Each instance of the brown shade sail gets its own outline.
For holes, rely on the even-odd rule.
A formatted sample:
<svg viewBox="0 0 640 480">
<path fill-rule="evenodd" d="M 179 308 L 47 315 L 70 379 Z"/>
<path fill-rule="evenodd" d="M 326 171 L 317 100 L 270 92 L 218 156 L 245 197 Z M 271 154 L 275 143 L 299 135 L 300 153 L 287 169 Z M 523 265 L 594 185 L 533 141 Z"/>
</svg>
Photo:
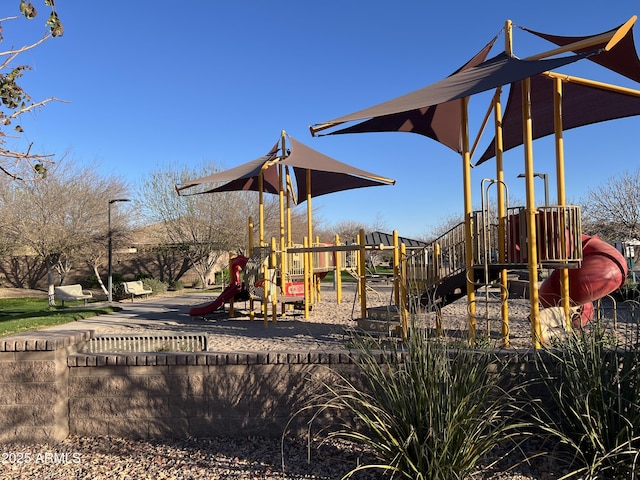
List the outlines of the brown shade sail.
<svg viewBox="0 0 640 480">
<path fill-rule="evenodd" d="M 282 161 L 283 165 L 292 167 L 297 186 L 297 196 L 299 204 L 305 200 L 307 195 L 306 171 L 310 170 L 311 196 L 313 197 L 350 189 L 395 184 L 395 180 L 385 178 L 364 170 L 346 164 L 325 155 L 288 136 L 291 148 L 288 156 Z"/>
<path fill-rule="evenodd" d="M 455 151 L 460 152 L 461 148 L 460 140 L 461 136 L 461 114 L 458 102 L 453 101 L 408 111 L 375 117 L 352 126 L 331 132 L 329 135 L 338 134 L 372 132 L 393 131 L 413 133 L 424 135 L 445 145 Z M 469 61 L 451 75 L 476 66 L 483 62 L 496 41 L 497 36 Z"/>
<path fill-rule="evenodd" d="M 640 96 L 631 94 L 568 81 L 563 83 L 562 98 L 562 117 L 563 131 L 591 124 L 640 114 Z M 531 78 L 531 113 L 533 121 L 533 139 L 540 138 L 554 133 L 554 90 L 553 79 L 546 75 L 537 75 Z M 521 82 L 516 82 L 510 88 L 508 100 L 502 122 L 503 132 L 503 152 L 523 144 L 522 121 Z M 495 138 L 475 164 L 478 165 L 495 156 Z"/>
<path fill-rule="evenodd" d="M 315 197 L 329 193 L 358 188 L 395 184 L 394 180 L 388 179 L 341 162 L 325 155 L 288 136 L 289 146 L 286 152 L 281 152 L 281 145 L 278 141 L 267 155 L 228 170 L 197 179 L 181 185 L 176 185 L 176 191 L 183 196 L 184 191 L 199 185 L 214 184 L 213 188 L 206 188 L 191 194 L 197 194 L 244 190 L 259 191 L 259 173 L 263 171 L 263 192 L 279 194 L 279 177 L 277 164 L 293 169 L 297 189 L 296 202 L 300 203 L 307 199 L 306 171 L 310 170 L 311 184 L 311 196 Z"/>
<path fill-rule="evenodd" d="M 372 107 L 319 124 L 310 127 L 312 134 L 351 121 L 376 118 L 387 117 L 387 123 L 381 119 L 376 131 L 397 131 L 398 118 L 393 115 L 418 110 L 470 96 L 521 80 L 538 74 L 548 70 L 552 70 L 587 57 L 595 52 L 591 52 L 541 60 L 521 60 L 502 53 L 476 66 L 462 70 L 442 80 L 431 85 Z"/>
<path fill-rule="evenodd" d="M 521 29 L 546 40 L 559 46 L 564 46 L 583 41 L 591 38 L 600 37 L 607 38 L 608 34 L 612 34 L 628 24 L 632 25 L 626 32 L 624 36 L 608 51 L 604 51 L 596 56 L 589 57 L 590 60 L 624 76 L 637 82 L 640 82 L 640 60 L 638 57 L 634 40 L 633 25 L 635 18 L 634 16 L 630 21 L 615 28 L 601 34 L 586 36 L 561 36 L 548 34 L 539 32 L 525 28 Z M 609 41 L 605 40 L 594 48 L 604 48 Z M 576 53 L 581 53 L 587 51 L 586 47 L 572 50 Z M 589 47 L 590 51 L 595 47 Z"/>
</svg>

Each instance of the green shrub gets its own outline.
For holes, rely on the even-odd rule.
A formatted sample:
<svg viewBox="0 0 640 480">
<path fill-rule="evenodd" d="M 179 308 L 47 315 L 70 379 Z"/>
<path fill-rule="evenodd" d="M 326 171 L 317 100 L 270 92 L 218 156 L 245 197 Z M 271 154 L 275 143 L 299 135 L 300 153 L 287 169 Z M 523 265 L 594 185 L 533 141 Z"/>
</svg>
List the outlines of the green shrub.
<svg viewBox="0 0 640 480">
<path fill-rule="evenodd" d="M 455 349 L 417 335 L 411 335 L 405 350 L 393 349 L 383 354 L 371 348 L 372 338 L 362 338 L 352 358 L 360 374 L 353 377 L 364 380 L 364 387 L 335 371 L 337 380 L 323 384 L 326 393 L 317 398 L 310 408 L 315 412 L 311 421 L 328 415 L 338 423 L 327 429 L 327 438 L 339 438 L 357 442 L 373 451 L 379 463 L 358 466 L 345 477 L 363 469 L 382 469 L 393 478 L 432 480 L 464 479 L 471 475 L 498 445 L 514 445 L 523 424 L 516 420 L 520 407 L 513 391 L 506 391 L 500 386 L 505 381 L 507 373 L 491 352 Z"/>
<path fill-rule="evenodd" d="M 152 294 L 159 294 L 166 293 L 168 289 L 168 285 L 165 283 L 155 279 L 149 277 L 147 278 L 143 278 L 141 279 L 144 285 L 152 289 Z"/>
<path fill-rule="evenodd" d="M 566 468 L 572 471 L 563 478 L 606 479 L 631 479 L 640 477 L 640 406 L 638 402 L 640 398 L 640 352 L 636 338 L 632 341 L 617 341 L 598 324 L 588 334 L 584 331 L 572 336 L 558 349 L 539 353 L 537 364 L 545 389 L 547 401 L 538 403 L 543 407 L 537 410 L 537 418 L 542 430 L 556 440 L 561 447 L 562 457 L 570 460 Z"/>
<path fill-rule="evenodd" d="M 115 283 L 115 281 L 112 285 L 112 299 L 118 301 L 123 300 L 127 298 L 127 294 L 125 292 L 124 286 L 122 282 Z"/>
<path fill-rule="evenodd" d="M 168 286 L 168 290 L 171 291 L 180 291 L 184 289 L 184 283 L 178 280 L 174 280 L 169 282 Z"/>
</svg>

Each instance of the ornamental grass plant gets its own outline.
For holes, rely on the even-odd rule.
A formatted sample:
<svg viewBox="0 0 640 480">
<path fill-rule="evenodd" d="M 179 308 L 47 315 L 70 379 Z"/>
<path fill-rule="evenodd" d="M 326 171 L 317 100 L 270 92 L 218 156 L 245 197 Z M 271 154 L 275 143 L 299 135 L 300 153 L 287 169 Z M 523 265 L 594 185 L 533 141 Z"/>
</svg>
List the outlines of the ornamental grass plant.
<svg viewBox="0 0 640 480">
<path fill-rule="evenodd" d="M 491 351 L 451 347 L 438 340 L 415 333 L 401 346 L 382 349 L 380 344 L 369 337 L 356 338 L 352 357 L 357 370 L 349 375 L 335 371 L 332 380 L 323 383 L 324 393 L 315 398 L 312 407 L 314 413 L 309 425 L 313 426 L 315 419 L 331 417 L 335 423 L 318 434 L 325 439 L 348 440 L 366 447 L 377 460 L 354 468 L 343 479 L 365 470 L 376 470 L 384 478 L 423 480 L 447 480 L 467 478 L 482 465 L 488 469 L 487 459 L 494 448 L 499 448 L 506 453 L 517 447 L 524 424 L 518 420 L 522 406 L 518 393 L 520 386 L 507 389 L 502 386 L 510 383 L 508 370 Z"/>
<path fill-rule="evenodd" d="M 537 367 L 544 387 L 535 414 L 539 428 L 560 446 L 555 453 L 555 461 L 559 464 L 564 463 L 563 469 L 568 473 L 561 478 L 592 479 L 640 479 L 640 354 L 638 324 L 638 303 L 626 301 L 624 307 L 632 334 L 622 339 L 610 333 L 597 321 L 588 332 L 582 331 L 576 332 L 555 348 L 540 353 L 537 358 Z"/>
</svg>

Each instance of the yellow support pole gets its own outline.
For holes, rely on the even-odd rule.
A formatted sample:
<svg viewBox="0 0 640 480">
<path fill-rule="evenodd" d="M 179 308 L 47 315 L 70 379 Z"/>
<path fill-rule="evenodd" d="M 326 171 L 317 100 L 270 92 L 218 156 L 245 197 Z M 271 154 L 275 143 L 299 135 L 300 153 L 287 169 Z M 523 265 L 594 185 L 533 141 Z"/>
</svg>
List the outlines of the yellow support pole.
<svg viewBox="0 0 640 480">
<path fill-rule="evenodd" d="M 565 181 L 565 171 L 562 110 L 562 104 L 563 88 L 561 79 L 554 77 L 554 122 L 555 138 L 556 160 L 556 173 L 558 205 L 562 206 L 566 206 Z M 571 330 L 572 326 L 570 311 L 570 297 L 569 274 L 568 269 L 564 268 L 560 270 L 561 301 L 565 316 L 567 330 Z M 560 219 L 560 238 L 563 255 L 567 254 L 564 215 Z"/>
<path fill-rule="evenodd" d="M 313 246 L 312 208 L 311 202 L 312 197 L 311 190 L 311 169 L 306 169 L 307 207 L 307 218 L 308 222 L 307 227 L 307 231 L 309 246 Z M 308 252 L 308 261 L 310 273 L 310 286 L 314 283 L 313 279 L 314 271 L 313 258 L 312 253 Z M 309 292 L 311 304 L 315 304 L 315 288 L 310 288 Z"/>
<path fill-rule="evenodd" d="M 498 255 L 499 261 L 504 263 L 506 260 L 506 197 L 504 177 L 503 156 L 503 140 L 502 117 L 502 110 L 499 92 L 497 92 L 494 101 L 495 131 L 496 162 L 497 188 L 498 239 L 499 239 Z M 501 328 L 502 343 L 504 348 L 509 348 L 510 344 L 509 333 L 509 311 L 507 299 L 508 295 L 507 287 L 508 283 L 506 268 L 500 271 L 500 282 L 502 287 L 500 295 L 501 303 L 501 315 L 502 319 Z"/>
<path fill-rule="evenodd" d="M 335 276 L 336 292 L 337 304 L 341 304 L 342 298 L 342 287 L 341 272 L 342 268 L 341 263 L 341 252 L 339 251 L 334 252 L 335 258 Z M 335 238 L 335 245 L 338 246 L 340 245 L 340 237 L 336 233 Z"/>
<path fill-rule="evenodd" d="M 263 195 L 264 181 L 264 177 L 263 173 L 264 167 L 262 168 L 258 176 L 259 203 L 259 247 L 265 247 L 264 236 L 264 206 Z"/>
<path fill-rule="evenodd" d="M 280 233 L 279 243 L 280 247 L 280 283 L 283 289 L 284 289 L 287 279 L 288 272 L 287 265 L 285 237 L 285 203 L 283 183 L 284 181 L 283 165 L 278 165 L 279 179 L 279 197 Z"/>
<path fill-rule="evenodd" d="M 530 78 L 522 80 L 522 99 L 523 133 L 525 161 L 526 205 L 526 216 L 529 283 L 531 335 L 534 348 L 539 349 L 541 345 L 541 330 L 539 313 L 538 268 L 537 236 L 536 227 L 536 214 L 534 190 L 533 145 Z"/>
<path fill-rule="evenodd" d="M 254 248 L 253 232 L 254 228 L 253 218 L 249 216 L 248 221 L 248 253 L 250 258 L 253 254 Z M 254 310 L 254 299 L 250 297 L 249 304 L 250 309 L 249 316 L 250 320 L 254 320 L 255 315 Z"/>
<path fill-rule="evenodd" d="M 466 280 L 466 284 L 468 311 L 468 331 L 470 344 L 475 344 L 476 334 L 476 314 L 475 287 L 472 280 L 469 275 L 473 275 L 472 271 L 473 263 L 473 238 L 472 234 L 473 228 L 473 217 L 471 191 L 471 169 L 469 145 L 468 104 L 469 98 L 465 97 L 461 101 L 462 152 L 464 195 L 465 242 L 465 263 L 467 271 Z"/>
<path fill-rule="evenodd" d="M 286 188 L 286 197 L 287 235 L 287 247 L 292 246 L 291 215 L 291 199 L 293 192 L 289 187 L 291 183 L 290 175 L 288 165 L 285 169 L 286 174 L 285 177 L 287 187 Z"/>
<path fill-rule="evenodd" d="M 253 255 L 253 251 L 254 247 L 253 242 L 254 242 L 253 238 L 253 234 L 254 226 L 253 219 L 250 215 L 250 217 L 248 217 L 248 255 L 251 256 Z"/>
<path fill-rule="evenodd" d="M 360 248 L 359 249 L 358 267 L 359 277 L 359 289 L 361 309 L 361 318 L 366 318 L 366 304 L 367 300 L 366 296 L 366 257 L 365 244 L 366 242 L 364 229 L 360 229 L 358 240 Z"/>
<path fill-rule="evenodd" d="M 272 322 L 275 323 L 277 322 L 277 283 L 274 275 L 274 279 L 269 279 L 269 286 L 270 290 L 273 289 L 273 293 L 271 297 L 272 311 Z M 273 236 L 271 239 L 271 250 L 270 261 L 272 270 L 275 276 L 276 269 L 277 257 L 277 245 L 276 240 Z"/>
<path fill-rule="evenodd" d="M 229 301 L 229 316 L 233 318 L 235 314 L 234 309 L 234 300 L 232 296 Z M 229 268 L 230 280 L 234 279 L 233 278 L 233 272 L 231 267 L 232 265 L 233 255 L 230 251 L 228 255 L 229 261 Z"/>
<path fill-rule="evenodd" d="M 309 294 L 310 288 L 309 275 L 309 271 L 308 252 L 303 253 L 303 270 L 304 296 L 304 317 L 305 319 L 309 318 L 309 305 L 310 301 Z M 303 246 L 305 249 L 309 247 L 309 242 L 307 237 L 304 237 Z"/>
<path fill-rule="evenodd" d="M 401 270 L 402 277 L 403 281 L 401 283 L 402 286 L 400 311 L 401 316 L 402 328 L 402 337 L 403 341 L 406 341 L 408 336 L 408 319 L 407 296 L 406 278 L 407 276 L 406 247 L 403 242 L 400 246 L 400 258 L 402 259 Z"/>
<path fill-rule="evenodd" d="M 400 308 L 400 265 L 400 257 L 399 238 L 397 230 L 393 230 L 393 235 L 393 275 L 394 302 L 397 307 Z"/>
</svg>

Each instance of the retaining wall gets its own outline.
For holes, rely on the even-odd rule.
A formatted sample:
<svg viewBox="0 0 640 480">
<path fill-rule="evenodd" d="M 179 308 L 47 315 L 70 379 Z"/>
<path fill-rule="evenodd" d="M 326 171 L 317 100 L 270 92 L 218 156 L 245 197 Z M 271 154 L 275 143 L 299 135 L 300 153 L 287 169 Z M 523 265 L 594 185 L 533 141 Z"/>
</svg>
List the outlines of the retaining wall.
<svg viewBox="0 0 640 480">
<path fill-rule="evenodd" d="M 17 442 L 32 443 L 61 441 L 70 434 L 85 436 L 110 435 L 128 438 L 169 438 L 218 436 L 243 437 L 248 435 L 280 437 L 292 416 L 319 389 L 320 381 L 329 381 L 333 371 L 338 370 L 356 380 L 351 374 L 356 371 L 350 352 L 344 351 L 221 353 L 208 352 L 188 353 L 80 353 L 93 336 L 91 331 L 33 331 L 0 340 L 0 443 Z M 528 369 L 528 356 L 510 352 L 512 371 L 516 374 Z M 288 427 L 293 434 L 305 432 L 308 415 L 300 415 Z"/>
</svg>

